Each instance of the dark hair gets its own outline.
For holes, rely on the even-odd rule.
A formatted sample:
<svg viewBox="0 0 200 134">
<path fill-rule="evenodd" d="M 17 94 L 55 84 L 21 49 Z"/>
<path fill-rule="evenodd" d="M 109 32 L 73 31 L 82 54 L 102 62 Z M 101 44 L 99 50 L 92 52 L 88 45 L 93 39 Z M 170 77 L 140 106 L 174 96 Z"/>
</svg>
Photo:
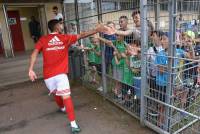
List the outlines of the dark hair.
<svg viewBox="0 0 200 134">
<path fill-rule="evenodd" d="M 132 12 L 132 17 L 133 17 L 138 14 L 140 14 L 140 10 L 136 10 Z"/>
<path fill-rule="evenodd" d="M 141 46 L 141 41 L 139 40 L 135 40 L 132 42 L 138 46 Z"/>
<path fill-rule="evenodd" d="M 51 9 L 56 10 L 58 10 L 58 8 L 59 7 L 55 6 Z"/>
<path fill-rule="evenodd" d="M 31 20 L 35 20 L 35 16 L 31 16 Z"/>
<path fill-rule="evenodd" d="M 60 23 L 60 21 L 56 19 L 51 19 L 53 20 L 48 21 L 48 27 L 51 32 L 53 32 L 55 29 L 56 24 Z"/>
<path fill-rule="evenodd" d="M 151 32 L 151 36 L 155 33 L 158 37 L 162 37 L 160 36 L 164 35 L 164 32 L 159 30 L 155 30 Z"/>
<path fill-rule="evenodd" d="M 123 15 L 122 17 L 121 15 L 119 19 L 124 19 L 128 20 L 128 17 Z"/>
</svg>

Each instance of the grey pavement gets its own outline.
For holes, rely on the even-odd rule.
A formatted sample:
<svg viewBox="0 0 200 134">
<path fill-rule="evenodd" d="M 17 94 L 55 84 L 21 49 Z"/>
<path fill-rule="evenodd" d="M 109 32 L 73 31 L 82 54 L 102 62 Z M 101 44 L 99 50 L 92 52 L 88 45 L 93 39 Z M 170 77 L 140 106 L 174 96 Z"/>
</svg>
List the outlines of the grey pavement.
<svg viewBox="0 0 200 134">
<path fill-rule="evenodd" d="M 18 55 L 14 58 L 8 58 L 8 59 L 0 57 L 0 86 L 4 86 L 17 83 L 23 82 L 28 80 L 28 69 L 30 53 L 28 53 L 26 54 Z M 39 55 L 36 63 L 34 68 L 39 78 L 42 77 L 42 55 Z"/>
<path fill-rule="evenodd" d="M 57 107 L 51 96 L 49 98 L 47 90 L 42 80 L 38 80 L 35 82 L 25 82 L 20 84 L 16 84 L 8 86 L 0 86 L 0 134 L 70 134 L 69 123 L 64 113 L 59 112 Z M 72 96 L 74 101 L 77 120 L 83 131 L 79 134 L 155 134 L 152 131 L 144 127 L 140 126 L 139 121 L 130 116 L 126 113 L 104 99 L 92 90 L 86 89 L 76 83 L 72 85 Z"/>
</svg>

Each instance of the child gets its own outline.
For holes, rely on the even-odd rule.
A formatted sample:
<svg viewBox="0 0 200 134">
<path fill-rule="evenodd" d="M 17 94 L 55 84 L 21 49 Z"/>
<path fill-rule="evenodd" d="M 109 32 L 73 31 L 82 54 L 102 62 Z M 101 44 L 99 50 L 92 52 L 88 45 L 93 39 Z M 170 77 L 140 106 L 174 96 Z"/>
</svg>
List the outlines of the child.
<svg viewBox="0 0 200 134">
<path fill-rule="evenodd" d="M 94 45 L 94 49 L 93 49 L 95 56 L 95 60 L 94 64 L 96 69 L 96 75 L 97 73 L 100 77 L 101 73 L 101 69 L 102 71 L 101 66 L 101 61 L 102 63 L 101 57 L 101 53 L 100 40 L 99 41 L 98 37 L 93 37 L 92 42 Z"/>
<path fill-rule="evenodd" d="M 126 44 L 124 40 L 124 37 L 122 36 L 116 35 L 116 41 L 111 41 L 101 38 L 99 38 L 101 41 L 114 48 L 113 56 L 114 54 L 114 56 L 112 60 L 113 72 L 113 77 L 116 81 L 115 86 L 113 90 L 115 96 L 120 99 L 122 97 L 120 89 L 121 87 L 121 83 L 119 82 L 123 81 L 123 72 L 125 60 L 126 54 L 125 56 Z"/>
<path fill-rule="evenodd" d="M 53 19 L 48 22 L 48 27 L 51 32 L 51 33 L 45 36 L 41 37 L 35 46 L 35 48 L 31 56 L 29 68 L 29 72 L 28 74 L 31 81 L 35 81 L 37 77 L 34 71 L 33 72 L 34 65 L 36 61 L 37 56 L 41 50 L 43 53 L 43 71 L 45 82 L 46 85 L 50 92 L 54 94 L 54 97 L 56 102 L 60 108 L 66 107 L 66 113 L 70 122 L 71 128 L 71 130 L 73 134 L 77 133 L 81 131 L 80 127 L 77 124 L 75 120 L 74 106 L 73 105 L 72 99 L 70 95 L 71 93 L 68 78 L 66 73 L 68 73 L 68 50 L 70 46 L 78 40 L 82 38 L 84 38 L 97 33 L 98 32 L 102 32 L 104 26 L 100 24 L 94 29 L 87 32 L 83 32 L 78 35 L 72 35 L 64 34 L 62 33 L 63 29 L 63 24 L 61 24 L 59 20 Z"/>
<path fill-rule="evenodd" d="M 89 81 L 92 83 L 96 83 L 96 79 L 95 72 L 96 74 L 95 59 L 94 47 L 95 48 L 93 41 L 93 37 L 90 37 L 90 43 L 89 43 L 84 47 L 83 45 L 81 49 L 87 52 L 87 55 L 88 59 L 87 59 L 89 67 L 89 70 L 92 70 L 90 72 L 91 74 L 90 75 L 91 77 Z"/>
<path fill-rule="evenodd" d="M 91 68 L 92 83 L 98 84 L 97 80 L 96 82 L 97 72 L 100 76 L 101 72 L 101 55 L 100 42 L 98 38 L 99 37 L 94 36 L 90 38 L 91 42 L 91 43 L 88 44 L 87 47 L 83 47 L 82 49 L 88 51 L 88 57 L 89 65 L 92 69 Z"/>
<path fill-rule="evenodd" d="M 155 92 L 156 92 L 154 97 L 159 100 L 163 102 L 166 102 L 166 98 L 170 98 L 170 94 L 166 94 L 167 86 L 169 84 L 174 85 L 176 84 L 175 81 L 171 82 L 168 82 L 169 72 L 168 68 L 167 67 L 169 63 L 168 51 L 169 43 L 168 34 L 166 33 L 162 33 L 164 34 L 160 35 L 161 45 L 162 43 L 163 50 L 159 52 L 156 56 L 155 63 L 158 69 L 157 70 L 156 81 L 156 85 Z M 178 66 L 180 63 L 180 58 L 193 58 L 193 50 L 190 54 L 190 52 L 184 52 L 184 51 L 177 48 L 175 50 L 175 57 L 177 57 L 178 58 L 174 59 L 173 67 L 176 68 L 174 67 L 178 68 Z M 159 104 L 158 109 L 159 113 L 158 122 L 158 126 L 162 127 L 165 119 L 165 106 L 161 104 Z M 191 43 L 189 46 L 192 48 Z M 174 73 L 177 73 L 177 70 L 175 70 L 176 72 Z M 183 101 L 182 104 L 184 103 Z"/>
<path fill-rule="evenodd" d="M 133 85 L 135 89 L 135 97 L 133 98 L 137 99 L 135 98 L 140 98 L 141 89 L 140 91 L 141 83 L 141 44 L 140 40 L 134 40 L 134 41 L 130 46 L 128 53 L 130 54 L 130 65 L 133 75 Z M 130 49 L 131 48 L 133 49 Z"/>
</svg>

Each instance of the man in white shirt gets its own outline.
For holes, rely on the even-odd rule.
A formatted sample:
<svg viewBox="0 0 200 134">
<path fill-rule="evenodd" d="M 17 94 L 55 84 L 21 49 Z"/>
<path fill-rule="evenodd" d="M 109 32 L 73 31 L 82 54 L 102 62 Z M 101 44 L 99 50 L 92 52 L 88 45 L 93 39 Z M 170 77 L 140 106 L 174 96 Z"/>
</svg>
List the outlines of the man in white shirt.
<svg viewBox="0 0 200 134">
<path fill-rule="evenodd" d="M 60 13 L 58 12 L 58 8 L 59 7 L 55 6 L 51 9 L 53 9 L 53 12 L 55 15 L 54 19 L 56 19 L 60 21 L 64 20 L 63 19 L 63 17 L 62 13 Z"/>
</svg>

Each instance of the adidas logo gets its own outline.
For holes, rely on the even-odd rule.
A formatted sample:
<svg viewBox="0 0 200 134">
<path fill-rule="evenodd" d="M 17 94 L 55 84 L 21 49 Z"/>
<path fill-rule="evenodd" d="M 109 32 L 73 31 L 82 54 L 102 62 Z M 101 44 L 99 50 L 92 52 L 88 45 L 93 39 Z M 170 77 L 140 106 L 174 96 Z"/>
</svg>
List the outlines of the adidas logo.
<svg viewBox="0 0 200 134">
<path fill-rule="evenodd" d="M 57 36 L 55 36 L 49 41 L 48 45 L 50 46 L 55 45 L 63 45 L 63 42 L 61 41 L 60 40 Z"/>
</svg>

